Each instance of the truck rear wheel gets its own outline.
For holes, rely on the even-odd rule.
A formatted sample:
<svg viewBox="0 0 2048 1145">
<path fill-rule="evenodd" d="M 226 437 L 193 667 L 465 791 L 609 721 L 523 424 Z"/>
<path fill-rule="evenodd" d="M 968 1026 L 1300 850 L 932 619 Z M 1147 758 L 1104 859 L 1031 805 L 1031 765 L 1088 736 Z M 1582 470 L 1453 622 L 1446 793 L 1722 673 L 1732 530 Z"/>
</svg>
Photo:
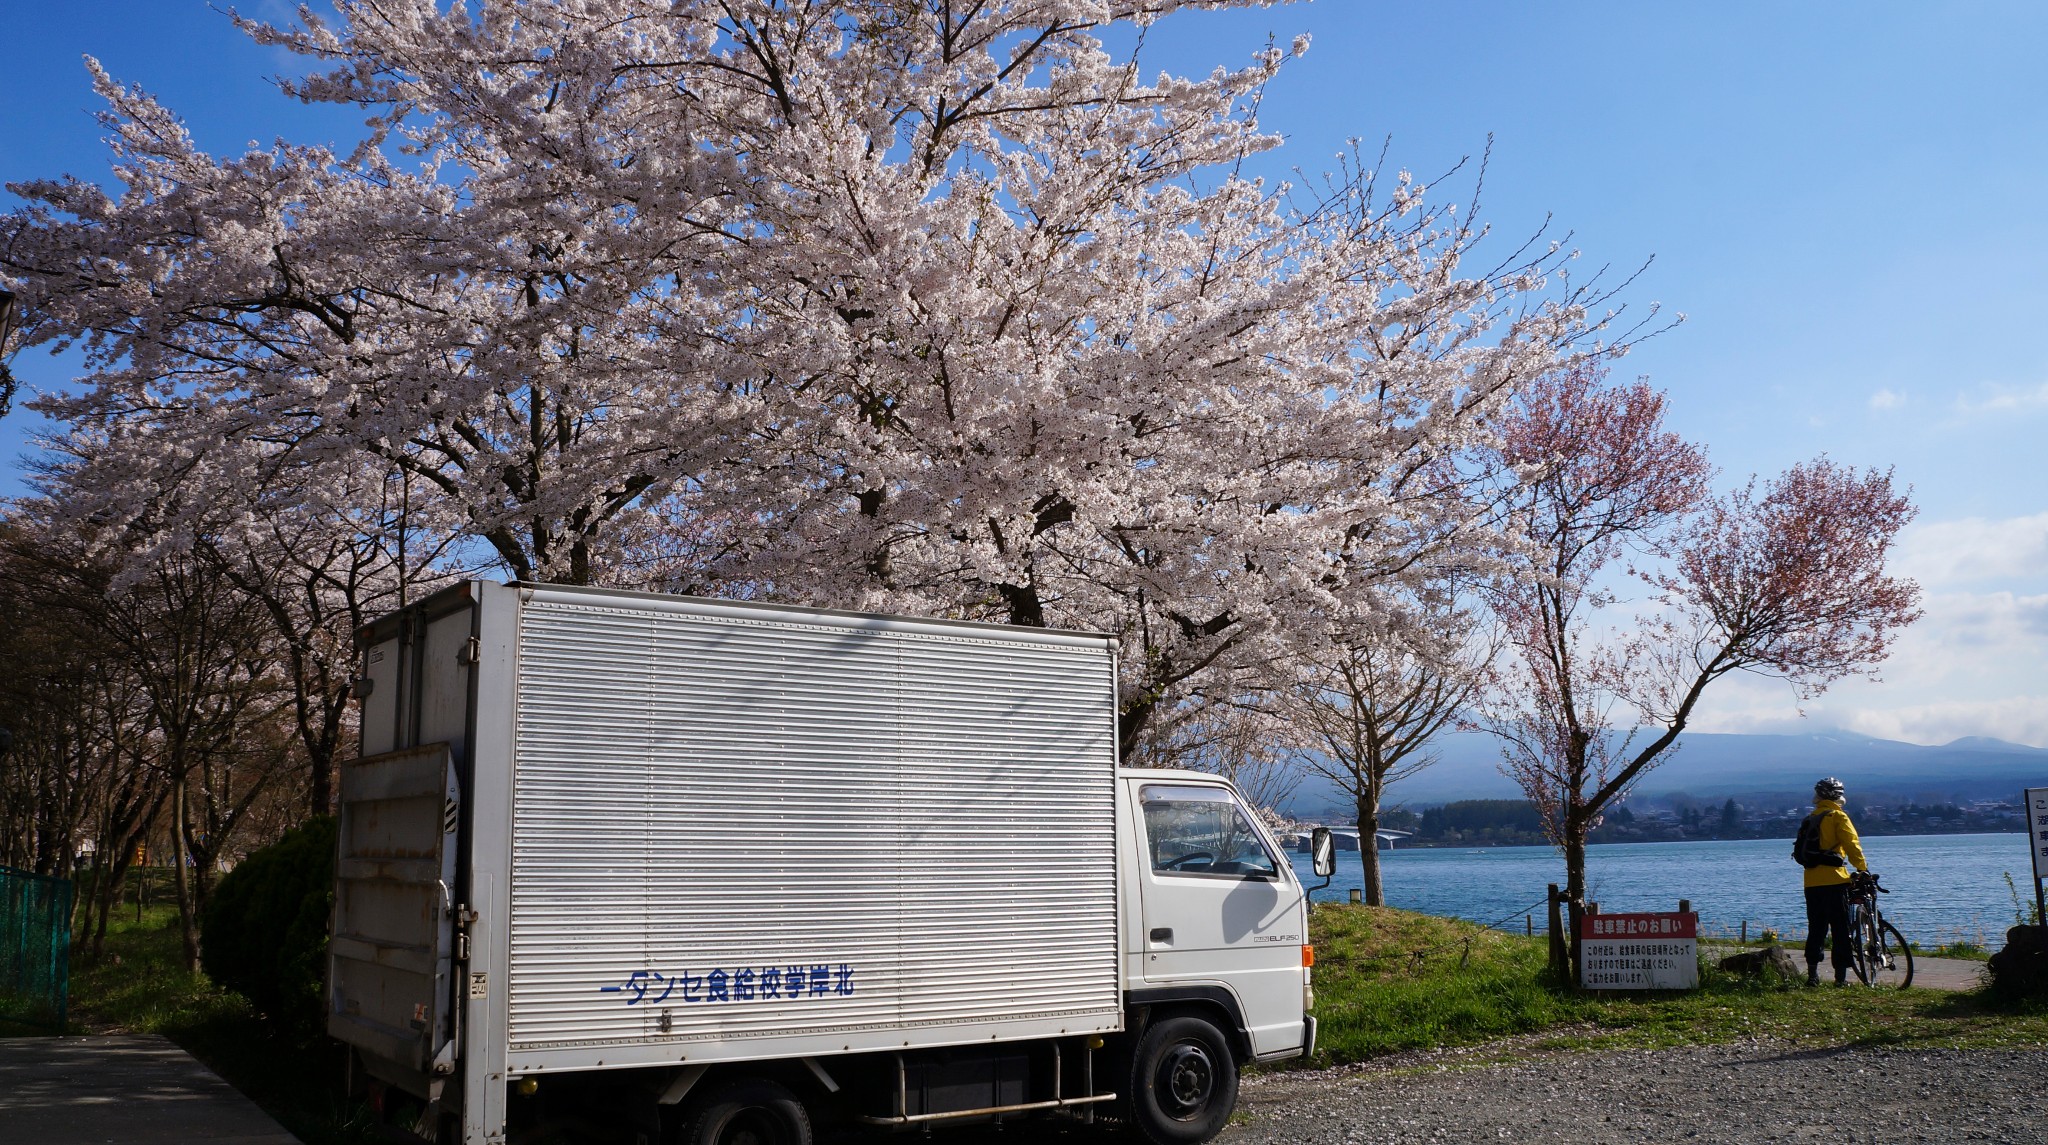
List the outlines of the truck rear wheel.
<svg viewBox="0 0 2048 1145">
<path fill-rule="evenodd" d="M 679 1133 L 672 1139 L 675 1145 L 811 1145 L 812 1133 L 808 1114 L 800 1100 L 786 1088 L 765 1078 L 744 1078 L 728 1083 L 690 1103 Z"/>
<path fill-rule="evenodd" d="M 1189 1145 L 1209 1140 L 1222 1130 L 1235 1105 L 1238 1081 L 1236 1063 L 1224 1034 L 1212 1023 L 1197 1016 L 1170 1017 L 1147 1028 L 1134 1055 L 1130 1097 L 1133 1127 L 1141 1138 L 1157 1145 Z"/>
</svg>

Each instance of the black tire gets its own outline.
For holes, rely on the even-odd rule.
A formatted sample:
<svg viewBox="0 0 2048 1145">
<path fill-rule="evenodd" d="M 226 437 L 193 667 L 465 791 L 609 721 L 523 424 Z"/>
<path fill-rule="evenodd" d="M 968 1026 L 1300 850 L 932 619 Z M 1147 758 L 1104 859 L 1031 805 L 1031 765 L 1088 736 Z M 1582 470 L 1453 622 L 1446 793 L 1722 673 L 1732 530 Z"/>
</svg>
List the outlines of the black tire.
<svg viewBox="0 0 2048 1145">
<path fill-rule="evenodd" d="M 1884 921 L 1873 929 L 1865 918 L 1858 917 L 1852 932 L 1854 946 L 1852 964 L 1859 980 L 1866 986 L 1903 989 L 1910 986 L 1914 972 L 1913 953 L 1900 932 L 1891 922 Z"/>
<path fill-rule="evenodd" d="M 801 1101 L 784 1086 L 763 1078 L 741 1078 L 725 1084 L 690 1102 L 678 1131 L 671 1139 L 672 1145 L 812 1145 L 812 1131 L 808 1114 Z"/>
<path fill-rule="evenodd" d="M 1214 1024 L 1198 1016 L 1169 1017 L 1147 1028 L 1135 1051 L 1130 1088 L 1131 1127 L 1139 1138 L 1157 1145 L 1193 1145 L 1210 1140 L 1221 1131 L 1235 1107 L 1238 1084 L 1237 1065 L 1225 1036 Z"/>
</svg>

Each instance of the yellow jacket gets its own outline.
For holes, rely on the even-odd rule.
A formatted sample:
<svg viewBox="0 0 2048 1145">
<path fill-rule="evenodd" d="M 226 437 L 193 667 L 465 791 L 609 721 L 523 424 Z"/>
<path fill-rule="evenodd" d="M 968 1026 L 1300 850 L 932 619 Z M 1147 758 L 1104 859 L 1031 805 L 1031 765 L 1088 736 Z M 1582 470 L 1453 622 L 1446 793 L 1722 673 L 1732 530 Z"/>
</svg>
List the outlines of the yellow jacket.
<svg viewBox="0 0 2048 1145">
<path fill-rule="evenodd" d="M 1814 806 L 1816 813 L 1823 816 L 1820 824 L 1818 844 L 1821 849 L 1841 854 L 1856 870 L 1866 872 L 1868 868 L 1856 831 L 1849 817 L 1839 804 L 1831 800 L 1817 799 Z M 1805 869 L 1804 886 L 1808 888 L 1844 885 L 1851 879 L 1847 867 L 1819 866 Z"/>
</svg>

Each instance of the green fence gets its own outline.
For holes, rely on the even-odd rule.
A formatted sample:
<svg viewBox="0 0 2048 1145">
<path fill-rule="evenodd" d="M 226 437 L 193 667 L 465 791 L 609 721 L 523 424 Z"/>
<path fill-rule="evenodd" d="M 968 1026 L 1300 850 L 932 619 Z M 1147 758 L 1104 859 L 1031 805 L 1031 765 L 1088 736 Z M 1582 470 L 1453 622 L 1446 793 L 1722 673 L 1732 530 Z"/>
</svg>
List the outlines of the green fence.
<svg viewBox="0 0 2048 1145">
<path fill-rule="evenodd" d="M 0 1018 L 62 1030 L 67 1018 L 68 963 L 73 886 L 70 881 L 0 866 Z"/>
</svg>

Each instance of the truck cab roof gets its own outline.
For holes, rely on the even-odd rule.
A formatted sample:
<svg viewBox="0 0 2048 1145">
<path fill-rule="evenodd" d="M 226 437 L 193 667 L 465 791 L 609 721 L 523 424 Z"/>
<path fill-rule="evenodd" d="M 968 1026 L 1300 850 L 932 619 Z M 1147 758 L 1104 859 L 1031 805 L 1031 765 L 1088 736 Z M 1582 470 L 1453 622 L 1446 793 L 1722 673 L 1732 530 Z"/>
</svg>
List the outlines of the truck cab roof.
<svg viewBox="0 0 2048 1145">
<path fill-rule="evenodd" d="M 1214 785 L 1229 786 L 1229 781 L 1224 777 L 1213 773 L 1189 769 L 1137 767 L 1118 766 L 1119 779 L 1131 779 L 1202 783 Z"/>
</svg>

